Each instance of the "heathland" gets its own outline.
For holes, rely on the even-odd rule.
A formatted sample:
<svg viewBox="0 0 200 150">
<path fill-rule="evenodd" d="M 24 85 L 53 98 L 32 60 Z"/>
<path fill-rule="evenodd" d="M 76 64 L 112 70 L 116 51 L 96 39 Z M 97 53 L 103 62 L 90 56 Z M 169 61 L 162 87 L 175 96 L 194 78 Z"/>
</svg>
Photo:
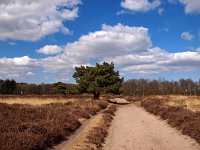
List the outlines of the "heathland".
<svg viewBox="0 0 200 150">
<path fill-rule="evenodd" d="M 43 149 L 52 148 L 56 145 L 56 149 L 68 148 L 69 149 L 100 149 L 107 146 L 104 145 L 105 141 L 107 142 L 111 135 L 110 130 L 116 125 L 125 124 L 130 126 L 123 131 L 123 126 L 117 129 L 120 133 L 122 131 L 131 135 L 128 140 L 137 147 L 138 143 L 145 142 L 141 139 L 151 130 L 152 135 L 147 138 L 148 142 L 147 143 L 156 138 L 154 135 L 152 125 L 155 125 L 149 120 L 145 120 L 145 116 L 148 116 L 147 112 L 160 117 L 157 120 L 158 124 L 162 124 L 162 120 L 166 120 L 169 125 L 182 134 L 190 137 L 200 144 L 200 97 L 196 96 L 167 95 L 153 96 L 141 96 L 109 95 L 104 95 L 98 100 L 93 100 L 92 95 L 88 95 L 64 96 L 5 96 L 1 96 L 0 105 L 0 149 L 4 150 L 11 149 L 15 150 L 20 149 L 25 150 L 30 149 Z M 126 106 L 118 106 L 115 104 L 108 104 L 107 99 L 115 97 L 125 98 L 132 103 Z M 158 134 L 162 135 L 167 134 L 163 137 L 169 137 L 168 127 L 166 128 L 157 124 L 153 127 L 156 129 L 161 128 Z M 181 134 L 176 134 L 170 137 L 182 141 Z M 165 139 L 157 142 L 157 148 L 162 147 L 163 142 L 166 143 Z M 126 111 L 130 110 L 129 114 L 124 114 L 119 111 L 125 107 L 127 107 Z M 136 140 L 133 137 L 139 133 L 141 138 Z M 133 116 L 138 116 L 132 123 L 129 122 Z M 59 146 L 62 141 L 69 142 L 60 146 Z M 118 120 L 120 115 L 124 115 L 123 119 Z M 146 128 L 146 132 L 142 132 L 144 125 Z M 190 141 L 183 142 L 190 145 L 191 145 Z M 177 148 L 181 148 L 177 141 Z M 170 141 L 168 139 L 168 148 L 170 145 Z M 114 115 L 116 115 L 113 122 L 112 121 Z M 145 126 L 145 122 L 150 126 Z M 156 145 L 150 145 L 150 147 L 154 147 Z M 129 141 L 124 147 L 128 146 Z M 136 128 L 140 126 L 140 130 Z M 129 138 L 128 134 L 125 138 Z M 147 115 L 140 115 L 139 113 Z M 174 143 L 171 143 L 172 147 Z M 116 113 L 114 112 L 118 109 Z"/>
</svg>

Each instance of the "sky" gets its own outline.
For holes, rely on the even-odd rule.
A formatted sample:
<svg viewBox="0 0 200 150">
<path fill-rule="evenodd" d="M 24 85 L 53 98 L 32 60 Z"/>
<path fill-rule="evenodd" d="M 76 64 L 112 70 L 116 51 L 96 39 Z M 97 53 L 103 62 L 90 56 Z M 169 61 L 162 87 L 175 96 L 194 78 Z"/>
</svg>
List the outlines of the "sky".
<svg viewBox="0 0 200 150">
<path fill-rule="evenodd" d="M 189 78 L 196 80 L 200 80 L 200 0 L 100 0 L 5 0 L 0 0 L 0 79 L 14 79 L 18 82 L 37 83 L 48 83 L 61 82 L 76 83 L 72 77 L 75 66 L 87 65 L 92 66 L 97 63 L 108 62 L 114 62 L 116 70 L 120 70 L 120 75 L 124 76 L 125 80 L 136 78 L 156 79 L 163 78 L 169 80 L 177 80 L 181 78 Z"/>
</svg>

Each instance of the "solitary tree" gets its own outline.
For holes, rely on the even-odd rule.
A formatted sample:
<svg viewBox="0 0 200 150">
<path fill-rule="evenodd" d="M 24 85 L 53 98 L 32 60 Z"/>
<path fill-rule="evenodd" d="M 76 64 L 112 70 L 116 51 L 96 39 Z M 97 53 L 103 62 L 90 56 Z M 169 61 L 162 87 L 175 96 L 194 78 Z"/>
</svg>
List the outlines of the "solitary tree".
<svg viewBox="0 0 200 150">
<path fill-rule="evenodd" d="M 114 68 L 114 63 L 109 64 L 109 63 L 104 62 L 103 64 L 99 64 L 97 63 L 95 67 L 83 66 L 79 67 L 75 67 L 75 72 L 73 75 L 73 76 L 78 84 L 78 88 L 81 93 L 86 92 L 88 92 L 93 93 L 94 99 L 99 99 L 101 91 L 102 92 L 109 92 L 117 94 L 118 93 L 123 81 L 123 78 L 120 78 L 119 71 L 115 71 Z"/>
</svg>

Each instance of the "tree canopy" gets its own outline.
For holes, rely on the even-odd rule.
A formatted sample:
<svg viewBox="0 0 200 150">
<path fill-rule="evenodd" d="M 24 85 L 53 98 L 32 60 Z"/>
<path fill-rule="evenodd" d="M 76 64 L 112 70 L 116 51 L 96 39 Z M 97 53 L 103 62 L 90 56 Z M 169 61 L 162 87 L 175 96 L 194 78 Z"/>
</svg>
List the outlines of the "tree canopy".
<svg viewBox="0 0 200 150">
<path fill-rule="evenodd" d="M 11 79 L 13 80 L 6 79 L 8 80 L 3 81 L 2 79 L 0 82 L 0 90 L 2 94 L 13 94 L 13 93 L 16 88 L 16 84 L 15 80 Z"/>
<path fill-rule="evenodd" d="M 57 94 L 61 94 L 66 95 L 66 88 L 65 84 L 62 83 L 62 82 L 58 82 L 54 84 L 53 87 L 53 93 Z"/>
<path fill-rule="evenodd" d="M 103 64 L 98 64 L 97 62 L 96 66 L 92 67 L 88 66 L 75 67 L 75 72 L 73 75 L 73 76 L 78 84 L 78 88 L 80 92 L 89 92 L 93 93 L 94 97 L 94 99 L 99 99 L 101 91 L 102 92 L 109 92 L 117 94 L 118 93 L 123 81 L 123 78 L 120 78 L 119 71 L 115 71 L 114 68 L 114 63 L 108 63 L 104 62 Z"/>
</svg>

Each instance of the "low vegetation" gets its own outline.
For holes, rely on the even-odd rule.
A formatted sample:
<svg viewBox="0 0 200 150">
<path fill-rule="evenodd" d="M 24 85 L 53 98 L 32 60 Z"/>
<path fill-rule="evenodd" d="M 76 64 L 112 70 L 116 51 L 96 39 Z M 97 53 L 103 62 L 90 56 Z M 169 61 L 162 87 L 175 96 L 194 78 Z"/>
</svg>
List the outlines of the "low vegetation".
<svg viewBox="0 0 200 150">
<path fill-rule="evenodd" d="M 87 138 L 89 143 L 94 144 L 95 146 L 95 148 L 94 147 L 92 148 L 87 148 L 89 149 L 98 149 L 102 148 L 103 145 L 102 145 L 105 141 L 105 139 L 108 134 L 108 130 L 111 124 L 112 118 L 113 120 L 114 112 L 117 110 L 117 106 L 115 105 L 111 105 L 110 107 L 103 111 L 103 120 L 100 124 L 100 125 L 94 128 L 93 129 L 89 134 L 89 136 Z"/>
<path fill-rule="evenodd" d="M 80 126 L 82 121 L 89 118 L 94 115 L 101 110 L 105 109 L 107 107 L 107 103 L 103 101 L 92 101 L 78 100 L 80 101 L 75 101 L 64 103 L 54 103 L 37 106 L 30 105 L 14 104 L 10 105 L 8 104 L 0 103 L 0 150 L 6 150 L 10 149 L 15 150 L 34 150 L 44 149 L 52 146 L 66 139 Z"/>
<path fill-rule="evenodd" d="M 197 111 L 197 112 L 192 111 L 186 107 L 178 106 L 179 105 L 174 106 L 172 105 L 168 105 L 164 102 L 168 102 L 170 100 L 166 97 L 168 99 L 161 98 L 157 98 L 153 97 L 155 98 L 147 98 L 141 102 L 141 106 L 142 106 L 149 112 L 155 115 L 157 115 L 161 117 L 162 119 L 167 120 L 167 121 L 172 127 L 176 127 L 179 130 L 184 134 L 189 136 L 193 138 L 199 143 L 200 143 L 200 112 Z"/>
</svg>

